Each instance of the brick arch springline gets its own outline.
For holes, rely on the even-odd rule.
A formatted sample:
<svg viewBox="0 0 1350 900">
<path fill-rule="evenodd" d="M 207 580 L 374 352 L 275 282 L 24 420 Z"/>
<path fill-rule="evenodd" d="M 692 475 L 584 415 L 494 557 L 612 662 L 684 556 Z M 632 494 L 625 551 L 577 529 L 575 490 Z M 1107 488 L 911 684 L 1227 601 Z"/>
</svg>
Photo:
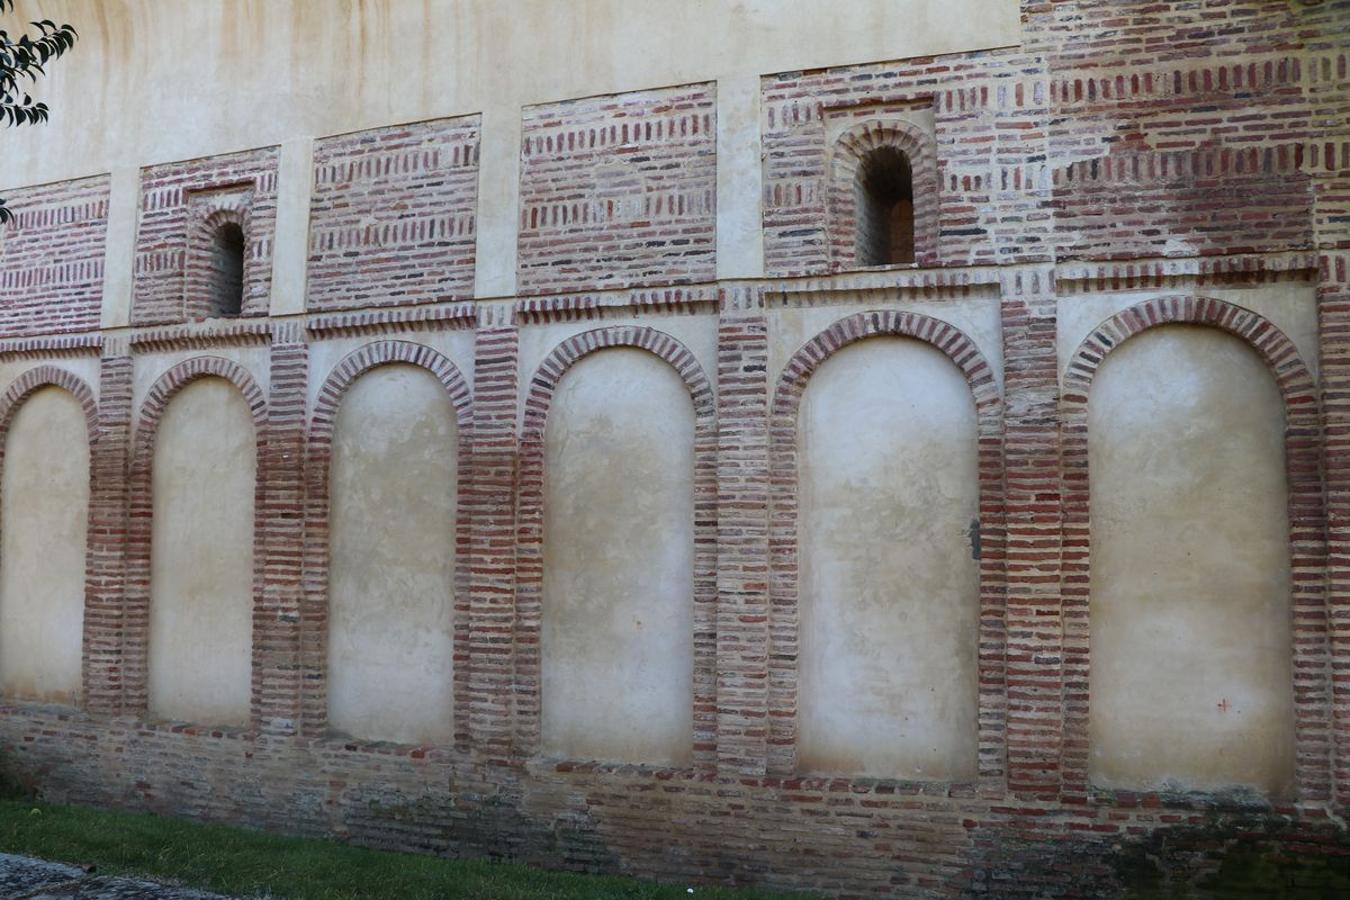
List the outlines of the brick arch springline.
<svg viewBox="0 0 1350 900">
<path fill-rule="evenodd" d="M 464 549 L 470 541 L 470 517 L 465 501 L 471 477 L 473 414 L 471 388 L 456 365 L 445 355 L 425 345 L 401 340 L 376 340 L 361 346 L 341 358 L 320 387 L 310 420 L 306 445 L 306 524 L 304 544 L 304 586 L 300 625 L 301 656 L 304 673 L 301 701 L 302 731 L 311 734 L 323 733 L 327 726 L 327 644 L 331 511 L 330 478 L 333 443 L 337 414 L 349 388 L 364 375 L 387 365 L 410 364 L 431 374 L 443 388 L 454 409 L 457 426 L 457 506 L 455 546 L 454 589 L 459 600 L 454 604 L 453 639 L 457 647 L 468 646 L 469 625 L 464 606 L 469 594 L 470 568 Z M 469 715 L 469 666 L 454 666 L 454 717 L 457 742 L 464 740 Z"/>
<path fill-rule="evenodd" d="M 694 710 L 715 705 L 716 641 L 699 636 L 715 634 L 717 593 L 716 578 L 717 555 L 716 546 L 717 444 L 715 400 L 712 385 L 692 351 L 673 336 L 649 327 L 628 325 L 598 328 L 567 338 L 549 354 L 532 375 L 526 395 L 520 446 L 520 491 L 518 499 L 516 625 L 518 655 L 516 673 L 517 720 L 514 740 L 521 751 L 531 755 L 540 748 L 540 653 L 538 639 L 541 627 L 544 458 L 544 431 L 555 390 L 568 370 L 583 358 L 608 348 L 631 348 L 645 350 L 666 362 L 679 374 L 690 394 L 695 417 L 694 462 Z M 706 771 L 715 766 L 715 720 L 695 714 L 693 766 Z"/>
<path fill-rule="evenodd" d="M 143 713 L 148 707 L 148 652 L 152 519 L 153 515 L 152 466 L 159 425 L 171 400 L 188 385 L 206 378 L 223 378 L 242 394 L 249 408 L 254 428 L 256 469 L 254 495 L 253 562 L 253 610 L 259 609 L 264 593 L 265 535 L 261 520 L 265 512 L 263 461 L 265 457 L 267 407 L 266 396 L 251 374 L 236 362 L 215 356 L 196 356 L 178 363 L 162 374 L 152 385 L 139 409 L 128 483 L 129 510 L 126 564 L 127 577 L 123 613 L 123 704 L 126 710 Z M 256 716 L 258 697 L 256 680 L 253 701 Z"/>
<path fill-rule="evenodd" d="M 1212 297 L 1170 295 L 1143 301 L 1104 320 L 1079 344 L 1064 371 L 1061 396 L 1062 556 L 1065 684 L 1087 684 L 1091 666 L 1088 609 L 1090 598 L 1090 481 L 1088 451 L 1088 401 L 1094 377 L 1109 354 L 1136 334 L 1168 324 L 1187 324 L 1220 329 L 1249 345 L 1266 363 L 1281 393 L 1285 412 L 1285 453 L 1292 606 L 1297 788 L 1301 800 L 1318 801 L 1331 797 L 1331 745 L 1329 651 L 1325 623 L 1329 612 L 1324 582 L 1326 563 L 1326 517 L 1320 445 L 1320 414 L 1315 380 L 1292 340 L 1275 325 L 1254 311 Z M 1062 698 L 1064 729 L 1063 771 L 1066 792 L 1087 793 L 1089 696 L 1066 689 Z"/>
<path fill-rule="evenodd" d="M 1005 554 L 1001 394 L 991 365 L 967 335 L 951 324 L 924 314 L 880 309 L 847 316 L 826 328 L 793 353 L 779 378 L 770 407 L 770 582 L 773 646 L 770 656 L 770 772 L 786 776 L 796 770 L 799 562 L 798 537 L 798 453 L 796 440 L 801 400 L 808 382 L 824 361 L 852 344 L 878 337 L 907 337 L 925 342 L 944 354 L 964 375 L 976 408 L 980 553 L 979 558 L 978 769 L 980 779 L 998 779 L 1006 770 L 1006 681 L 1004 608 Z"/>
</svg>

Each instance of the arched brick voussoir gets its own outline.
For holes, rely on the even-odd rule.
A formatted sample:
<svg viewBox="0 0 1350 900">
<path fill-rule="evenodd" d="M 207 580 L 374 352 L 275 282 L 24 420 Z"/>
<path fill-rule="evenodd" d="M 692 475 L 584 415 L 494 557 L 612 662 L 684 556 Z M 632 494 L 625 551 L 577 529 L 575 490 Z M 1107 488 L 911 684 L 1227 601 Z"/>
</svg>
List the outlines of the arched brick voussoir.
<svg viewBox="0 0 1350 900">
<path fill-rule="evenodd" d="M 461 430 L 470 426 L 472 421 L 471 389 L 457 366 L 441 353 L 424 345 L 408 341 L 383 340 L 367 343 L 343 357 L 330 373 L 320 388 L 310 423 L 310 439 L 330 439 L 338 408 L 345 393 L 359 377 L 380 366 L 401 363 L 423 368 L 435 376 L 447 392 L 455 409 L 457 422 Z"/>
<path fill-rule="evenodd" d="M 1272 372 L 1284 398 L 1290 426 L 1306 417 L 1310 422 L 1317 419 L 1315 382 L 1310 369 L 1303 360 L 1292 340 L 1275 325 L 1256 312 L 1219 299 L 1186 295 L 1170 295 L 1144 301 L 1115 314 L 1094 328 L 1076 349 L 1064 371 L 1062 401 L 1066 412 L 1072 414 L 1080 407 L 1085 409 L 1092 380 L 1107 355 L 1130 337 L 1152 328 L 1167 324 L 1190 324 L 1218 328 L 1239 338 L 1251 346 L 1265 361 Z"/>
<path fill-rule="evenodd" d="M 204 356 L 188 359 L 175 365 L 157 379 L 148 392 L 138 415 L 133 470 L 148 464 L 158 426 L 168 404 L 176 394 L 189 384 L 202 378 L 219 377 L 229 382 L 239 389 L 248 404 L 260 447 L 264 439 L 267 403 L 265 395 L 251 374 L 237 363 L 220 357 Z"/>
<path fill-rule="evenodd" d="M 89 439 L 92 444 L 99 431 L 98 408 L 94 393 L 85 381 L 72 373 L 56 366 L 44 364 L 27 370 L 12 382 L 0 397 L 0 453 L 12 421 L 18 410 L 32 394 L 44 387 L 52 386 L 60 388 L 72 394 L 80 404 L 85 416 Z"/>
<path fill-rule="evenodd" d="M 833 158 L 837 173 L 842 176 L 851 176 L 856 171 L 867 154 L 880 147 L 892 147 L 903 152 L 909 160 L 913 170 L 917 173 L 934 154 L 931 140 L 920 128 L 906 121 L 895 119 L 864 121 L 840 135 L 833 144 Z"/>
<path fill-rule="evenodd" d="M 237 202 L 229 205 L 220 206 L 201 219 L 198 224 L 199 232 L 208 235 L 212 235 L 222 226 L 228 224 L 234 224 L 244 228 L 247 224 L 247 206 Z"/>
<path fill-rule="evenodd" d="M 837 321 L 806 343 L 793 354 L 780 376 L 774 394 L 772 410 L 775 416 L 794 416 L 806 384 L 823 361 L 847 345 L 876 336 L 894 336 L 909 337 L 926 342 L 945 354 L 963 373 L 970 388 L 983 434 L 988 427 L 997 430 L 1001 415 L 1001 397 L 993 369 L 972 339 L 955 326 L 927 315 L 893 310 L 879 310 L 856 314 Z"/>
<path fill-rule="evenodd" d="M 710 422 L 715 413 L 714 396 L 710 381 L 692 352 L 673 336 L 646 326 L 614 326 L 587 331 L 566 339 L 542 362 L 531 379 L 526 399 L 522 438 L 528 441 L 541 439 L 553 393 L 565 372 L 582 358 L 603 349 L 615 347 L 628 347 L 646 350 L 670 364 L 685 382 L 694 405 L 696 418 L 699 422 Z"/>
</svg>

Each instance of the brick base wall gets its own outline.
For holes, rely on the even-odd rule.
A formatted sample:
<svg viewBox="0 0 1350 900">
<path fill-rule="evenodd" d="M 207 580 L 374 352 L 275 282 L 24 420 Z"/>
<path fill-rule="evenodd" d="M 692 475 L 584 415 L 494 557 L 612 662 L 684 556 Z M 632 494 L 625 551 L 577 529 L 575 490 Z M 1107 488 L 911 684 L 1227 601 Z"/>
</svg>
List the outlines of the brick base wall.
<svg viewBox="0 0 1350 900">
<path fill-rule="evenodd" d="M 45 799 L 150 811 L 313 836 L 332 836 L 366 846 L 512 861 L 582 871 L 618 872 L 680 884 L 754 885 L 852 895 L 983 894 L 994 896 L 1106 896 L 1164 885 L 1214 890 L 1216 884 L 1247 891 L 1302 888 L 1314 897 L 1350 883 L 1350 842 L 1341 828 L 1324 818 L 1288 810 L 1224 809 L 1203 800 L 1076 806 L 977 796 L 908 784 L 772 777 L 717 778 L 638 771 L 564 771 L 501 763 L 488 755 L 362 748 L 340 740 L 223 737 L 207 732 L 3 706 L 6 767 L 22 782 L 41 786 Z M 1274 868 L 1265 882 L 1252 881 L 1254 859 Z"/>
</svg>

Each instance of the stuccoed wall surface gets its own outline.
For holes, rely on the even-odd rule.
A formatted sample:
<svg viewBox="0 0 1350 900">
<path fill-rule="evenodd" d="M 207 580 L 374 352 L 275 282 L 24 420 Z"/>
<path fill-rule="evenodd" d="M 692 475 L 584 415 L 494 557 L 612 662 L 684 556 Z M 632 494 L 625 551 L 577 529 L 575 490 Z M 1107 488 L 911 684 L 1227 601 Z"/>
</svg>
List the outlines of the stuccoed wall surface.
<svg viewBox="0 0 1350 900">
<path fill-rule="evenodd" d="M 938 2 L 441 0 L 334 3 L 41 0 L 14 16 L 75 22 L 82 42 L 39 86 L 54 121 L 7 134 L 0 183 L 21 219 L 0 232 L 0 431 L 0 616 L 10 615 L 17 573 L 42 590 L 83 581 L 83 610 L 60 627 L 67 682 L 79 647 L 78 699 L 0 700 L 0 765 L 45 796 L 238 822 L 383 846 L 679 880 L 865 894 L 1107 895 L 1128 889 L 1343 889 L 1350 782 L 1350 612 L 1350 235 L 1350 2 Z M 894 115 L 932 138 L 929 256 L 917 266 L 855 270 L 833 250 L 836 138 Z M 132 291 L 135 283 L 192 284 L 188 222 L 157 231 L 149 212 L 202 207 L 177 191 L 237 193 L 244 178 L 259 199 L 251 304 L 240 319 L 194 320 L 200 298 Z M 79 435 L 29 427 L 51 388 L 75 396 L 86 419 L 88 525 L 83 540 L 39 544 L 23 511 L 36 503 L 74 530 L 77 513 L 29 470 L 77 483 Z M 198 695 L 164 710 L 168 672 Z M 0 668 L 23 661 L 0 636 Z"/>
<path fill-rule="evenodd" d="M 481 113 L 482 128 L 476 291 L 478 297 L 514 294 L 522 106 L 721 78 L 733 86 L 718 133 L 738 148 L 733 176 L 718 182 L 727 195 L 718 205 L 735 274 L 758 274 L 758 154 L 757 75 L 766 72 L 1015 44 L 1021 27 L 1013 0 L 897 4 L 879 0 L 852 3 L 845 17 L 827 0 L 737 3 L 697 0 L 672 8 L 660 0 L 512 0 L 352 1 L 318 9 L 305 1 L 218 0 L 167 7 L 155 0 L 25 0 L 15 8 L 18 21 L 46 18 L 80 23 L 86 46 L 44 84 L 43 96 L 66 114 L 41 136 L 19 134 L 0 166 L 0 185 L 18 186 L 291 142 L 298 160 L 310 155 L 309 139 L 403 122 Z M 106 283 L 105 324 L 124 324 L 131 270 L 115 263 Z M 305 252 L 298 248 L 278 262 L 277 291 L 304 294 Z M 295 204 L 277 225 L 291 240 L 304 240 L 308 191 L 301 186 Z M 192 53 L 160 52 L 190 46 Z M 298 305 L 300 295 L 278 301 Z"/>
<path fill-rule="evenodd" d="M 976 775 L 978 571 L 972 528 L 978 529 L 977 433 L 974 403 L 963 375 L 940 351 L 909 339 L 877 338 L 846 349 L 827 361 L 809 382 L 800 417 L 801 591 L 798 760 L 802 772 L 961 781 Z"/>
<path fill-rule="evenodd" d="M 454 586 L 458 444 L 454 411 L 441 384 L 426 370 L 407 365 L 391 365 L 366 373 L 353 384 L 339 408 L 333 451 L 329 586 L 330 620 L 327 638 L 329 721 L 336 730 L 362 738 L 412 744 L 442 744 L 453 738 Z"/>
<path fill-rule="evenodd" d="M 0 522 L 7 522 L 0 545 L 0 684 L 6 695 L 43 702 L 78 703 L 81 686 L 86 537 L 89 505 L 89 443 L 86 416 L 77 399 L 59 387 L 46 387 L 29 397 L 15 415 L 6 436 Z"/>
<path fill-rule="evenodd" d="M 207 378 L 188 384 L 170 402 L 156 433 L 152 488 L 154 507 L 151 553 L 151 583 L 148 682 L 150 716 L 163 719 L 233 726 L 247 725 L 250 718 L 254 532 L 253 523 L 256 456 L 254 429 L 247 405 L 237 389 L 223 379 Z"/>
<path fill-rule="evenodd" d="M 1093 554 L 1092 617 L 1092 768 L 1094 784 L 1148 791 L 1173 786 L 1205 790 L 1246 787 L 1270 796 L 1288 796 L 1293 791 L 1294 745 L 1287 495 L 1283 448 L 1285 419 L 1282 398 L 1264 362 L 1234 337 L 1191 327 L 1175 326 L 1137 336 L 1104 363 L 1089 400 Z"/>
</svg>

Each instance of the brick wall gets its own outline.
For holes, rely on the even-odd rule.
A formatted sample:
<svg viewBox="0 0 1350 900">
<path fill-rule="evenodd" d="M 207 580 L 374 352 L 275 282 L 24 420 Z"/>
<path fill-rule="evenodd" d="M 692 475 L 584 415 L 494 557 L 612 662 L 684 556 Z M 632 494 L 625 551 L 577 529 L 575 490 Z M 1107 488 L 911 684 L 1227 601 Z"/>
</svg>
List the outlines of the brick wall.
<svg viewBox="0 0 1350 900">
<path fill-rule="evenodd" d="M 93 329 L 98 327 L 102 297 L 105 235 L 107 226 L 109 179 L 105 176 L 11 191 L 7 197 L 16 213 L 13 222 L 0 227 L 0 334 L 6 337 Z"/>
<path fill-rule="evenodd" d="M 518 253 L 518 291 L 529 294 L 704 281 L 714 277 L 716 168 L 715 85 L 700 84 L 530 107 L 524 110 Z"/>
<path fill-rule="evenodd" d="M 957 57 L 928 58 L 821 71 L 787 73 L 763 78 L 764 154 L 764 232 L 766 269 L 770 275 L 786 276 L 818 273 L 829 269 L 829 189 L 827 117 L 849 111 L 855 121 L 866 121 L 869 108 L 886 105 L 931 107 L 934 116 L 937 179 L 936 254 L 927 263 L 944 266 L 1032 261 L 1047 256 L 1049 179 L 1046 169 L 1046 73 L 1044 60 L 1011 52 L 995 52 Z"/>
<path fill-rule="evenodd" d="M 314 150 L 314 190 L 311 205 L 307 308 L 315 311 L 426 303 L 468 299 L 472 293 L 475 252 L 475 222 L 478 168 L 478 116 L 473 116 L 356 132 L 318 140 Z"/>
<path fill-rule="evenodd" d="M 169 324 L 206 316 L 202 281 L 187 277 L 193 269 L 210 269 L 211 229 L 226 219 L 240 223 L 245 234 L 243 316 L 266 315 L 269 303 L 276 208 L 277 148 L 265 148 L 231 155 L 148 167 L 141 171 L 139 220 L 135 252 L 132 321 L 135 325 Z"/>
<path fill-rule="evenodd" d="M 244 193 L 252 228 L 244 316 L 265 313 L 276 149 L 144 169 L 132 335 L 96 333 L 108 180 L 94 179 L 10 193 L 22 221 L 0 237 L 0 365 L 15 401 L 47 380 L 81 393 L 94 417 L 83 709 L 0 704 L 0 762 L 46 796 L 243 823 L 405 849 L 638 874 L 686 883 L 755 884 L 856 894 L 1099 895 L 1162 884 L 1215 891 L 1233 870 L 1307 886 L 1300 859 L 1350 882 L 1344 819 L 1350 792 L 1350 251 L 1350 2 L 1026 0 L 1021 47 L 762 77 L 765 278 L 715 283 L 715 85 L 697 83 L 523 109 L 517 298 L 473 301 L 478 118 L 458 118 L 324 138 L 316 143 L 305 317 L 186 326 L 192 199 Z M 1092 372 L 1129 335 L 1172 321 L 1222 329 L 1250 343 L 1274 369 L 1287 399 L 1298 792 L 1291 798 L 1097 790 L 1087 778 L 1090 573 L 1084 410 Z M 796 585 L 794 404 L 811 372 L 840 346 L 878 334 L 910 335 L 943 350 L 965 374 L 980 413 L 979 778 L 962 784 L 795 773 Z M 697 406 L 694 764 L 678 769 L 537 759 L 542 425 L 553 390 L 571 361 L 607 345 L 643 347 L 707 378 L 690 387 Z M 350 740 L 326 729 L 327 452 L 341 393 L 361 371 L 391 361 L 428 367 L 448 390 L 460 420 L 454 742 L 436 748 Z M 172 386 L 212 371 L 249 386 L 259 441 L 253 718 L 244 730 L 143 720 L 149 510 L 144 491 L 151 428 Z M 855 271 L 833 248 L 831 142 L 857 124 L 918 107 L 932 114 L 931 242 L 915 267 Z M 800 308 L 822 321 L 779 361 L 772 340 Z M 1081 310 L 1133 295 L 1088 335 L 1069 333 Z M 981 339 L 948 321 L 986 299 L 991 323 Z M 134 403 L 137 365 L 170 373 L 163 387 Z M 68 372 L 99 355 L 98 381 L 81 389 Z M 40 274 L 75 257 L 91 268 L 67 281 Z M 539 328 L 559 335 L 538 360 L 527 355 Z M 1275 313 L 1317 323 L 1304 334 L 1282 332 Z M 1277 292 L 1271 318 L 1252 311 Z"/>
</svg>

